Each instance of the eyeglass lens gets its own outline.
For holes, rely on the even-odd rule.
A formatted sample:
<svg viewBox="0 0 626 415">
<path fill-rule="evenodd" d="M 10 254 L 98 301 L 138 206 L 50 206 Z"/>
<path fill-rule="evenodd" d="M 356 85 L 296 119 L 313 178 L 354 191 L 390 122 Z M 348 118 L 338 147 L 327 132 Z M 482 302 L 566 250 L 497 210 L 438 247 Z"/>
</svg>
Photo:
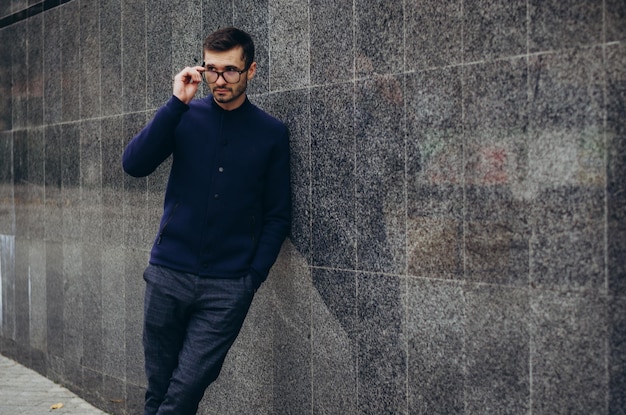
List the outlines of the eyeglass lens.
<svg viewBox="0 0 626 415">
<path fill-rule="evenodd" d="M 207 70 L 203 72 L 204 77 L 205 75 L 205 80 L 209 83 L 213 83 L 217 81 L 220 75 L 224 78 L 225 81 L 229 83 L 235 83 L 239 82 L 240 78 L 240 72 L 236 71 L 226 71 L 220 72 L 213 70 Z"/>
</svg>

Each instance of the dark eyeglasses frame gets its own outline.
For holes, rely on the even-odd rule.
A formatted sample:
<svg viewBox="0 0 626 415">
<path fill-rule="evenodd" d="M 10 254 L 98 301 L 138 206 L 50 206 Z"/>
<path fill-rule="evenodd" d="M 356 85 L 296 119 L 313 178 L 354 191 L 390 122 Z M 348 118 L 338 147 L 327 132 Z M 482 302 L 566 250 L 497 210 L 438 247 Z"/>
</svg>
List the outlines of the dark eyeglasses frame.
<svg viewBox="0 0 626 415">
<path fill-rule="evenodd" d="M 202 72 L 202 76 L 204 80 L 207 84 L 217 82 L 220 76 L 224 79 L 225 82 L 232 84 L 238 83 L 241 79 L 241 74 L 248 71 L 249 66 L 242 70 L 234 70 L 232 69 L 224 71 L 220 71 L 210 70 L 206 69 L 205 62 L 203 61 L 201 66 L 205 67 L 206 71 Z M 233 73 L 238 73 L 238 77 L 236 81 L 230 81 L 223 75 L 228 72 Z M 210 82 L 207 80 L 206 73 L 210 72 L 217 75 L 214 81 Z"/>
</svg>

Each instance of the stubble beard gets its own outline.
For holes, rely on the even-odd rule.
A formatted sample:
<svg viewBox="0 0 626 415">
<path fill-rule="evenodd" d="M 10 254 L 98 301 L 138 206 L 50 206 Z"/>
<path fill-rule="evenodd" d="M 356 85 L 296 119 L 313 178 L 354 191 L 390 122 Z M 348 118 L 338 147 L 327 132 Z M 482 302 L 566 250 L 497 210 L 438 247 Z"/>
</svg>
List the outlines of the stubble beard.
<svg viewBox="0 0 626 415">
<path fill-rule="evenodd" d="M 240 85 L 238 84 L 233 88 L 227 86 L 226 88 L 220 88 L 230 91 L 230 95 L 222 96 L 216 94 L 214 90 L 221 89 L 216 87 L 212 89 L 213 97 L 217 102 L 226 104 L 234 101 L 244 94 L 247 88 L 247 81 Z"/>
</svg>

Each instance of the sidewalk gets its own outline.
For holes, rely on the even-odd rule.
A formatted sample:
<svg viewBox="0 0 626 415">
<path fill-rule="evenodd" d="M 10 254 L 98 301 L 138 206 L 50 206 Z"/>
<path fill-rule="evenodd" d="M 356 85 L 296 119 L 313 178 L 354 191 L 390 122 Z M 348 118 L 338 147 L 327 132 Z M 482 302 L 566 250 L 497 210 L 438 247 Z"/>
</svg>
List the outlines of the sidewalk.
<svg viewBox="0 0 626 415">
<path fill-rule="evenodd" d="M 106 413 L 94 407 L 78 397 L 67 389 L 58 385 L 37 373 L 5 357 L 0 354 L 0 415 L 96 415 L 106 415 Z M 51 409 L 54 404 L 62 404 L 63 406 L 57 409 Z"/>
</svg>

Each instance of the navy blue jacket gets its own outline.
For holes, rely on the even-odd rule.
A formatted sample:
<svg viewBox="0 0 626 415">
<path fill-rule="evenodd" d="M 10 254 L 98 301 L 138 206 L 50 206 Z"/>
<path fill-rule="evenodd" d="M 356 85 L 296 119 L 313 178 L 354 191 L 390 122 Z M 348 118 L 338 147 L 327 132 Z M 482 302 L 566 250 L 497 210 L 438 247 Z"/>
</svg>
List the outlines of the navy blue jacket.
<svg viewBox="0 0 626 415">
<path fill-rule="evenodd" d="M 155 115 L 151 122 L 127 145 L 123 155 L 123 169 L 132 176 L 142 177 L 150 174 L 172 154 L 172 163 L 164 201 L 164 211 L 151 252 L 150 263 L 207 277 L 236 278 L 251 273 L 257 286 L 264 281 L 280 250 L 282 244 L 289 231 L 291 216 L 288 131 L 285 125 L 251 103 L 247 98 L 242 106 L 232 111 L 222 110 L 209 94 L 206 98 L 193 100 L 187 105 L 173 96 Z"/>
</svg>

